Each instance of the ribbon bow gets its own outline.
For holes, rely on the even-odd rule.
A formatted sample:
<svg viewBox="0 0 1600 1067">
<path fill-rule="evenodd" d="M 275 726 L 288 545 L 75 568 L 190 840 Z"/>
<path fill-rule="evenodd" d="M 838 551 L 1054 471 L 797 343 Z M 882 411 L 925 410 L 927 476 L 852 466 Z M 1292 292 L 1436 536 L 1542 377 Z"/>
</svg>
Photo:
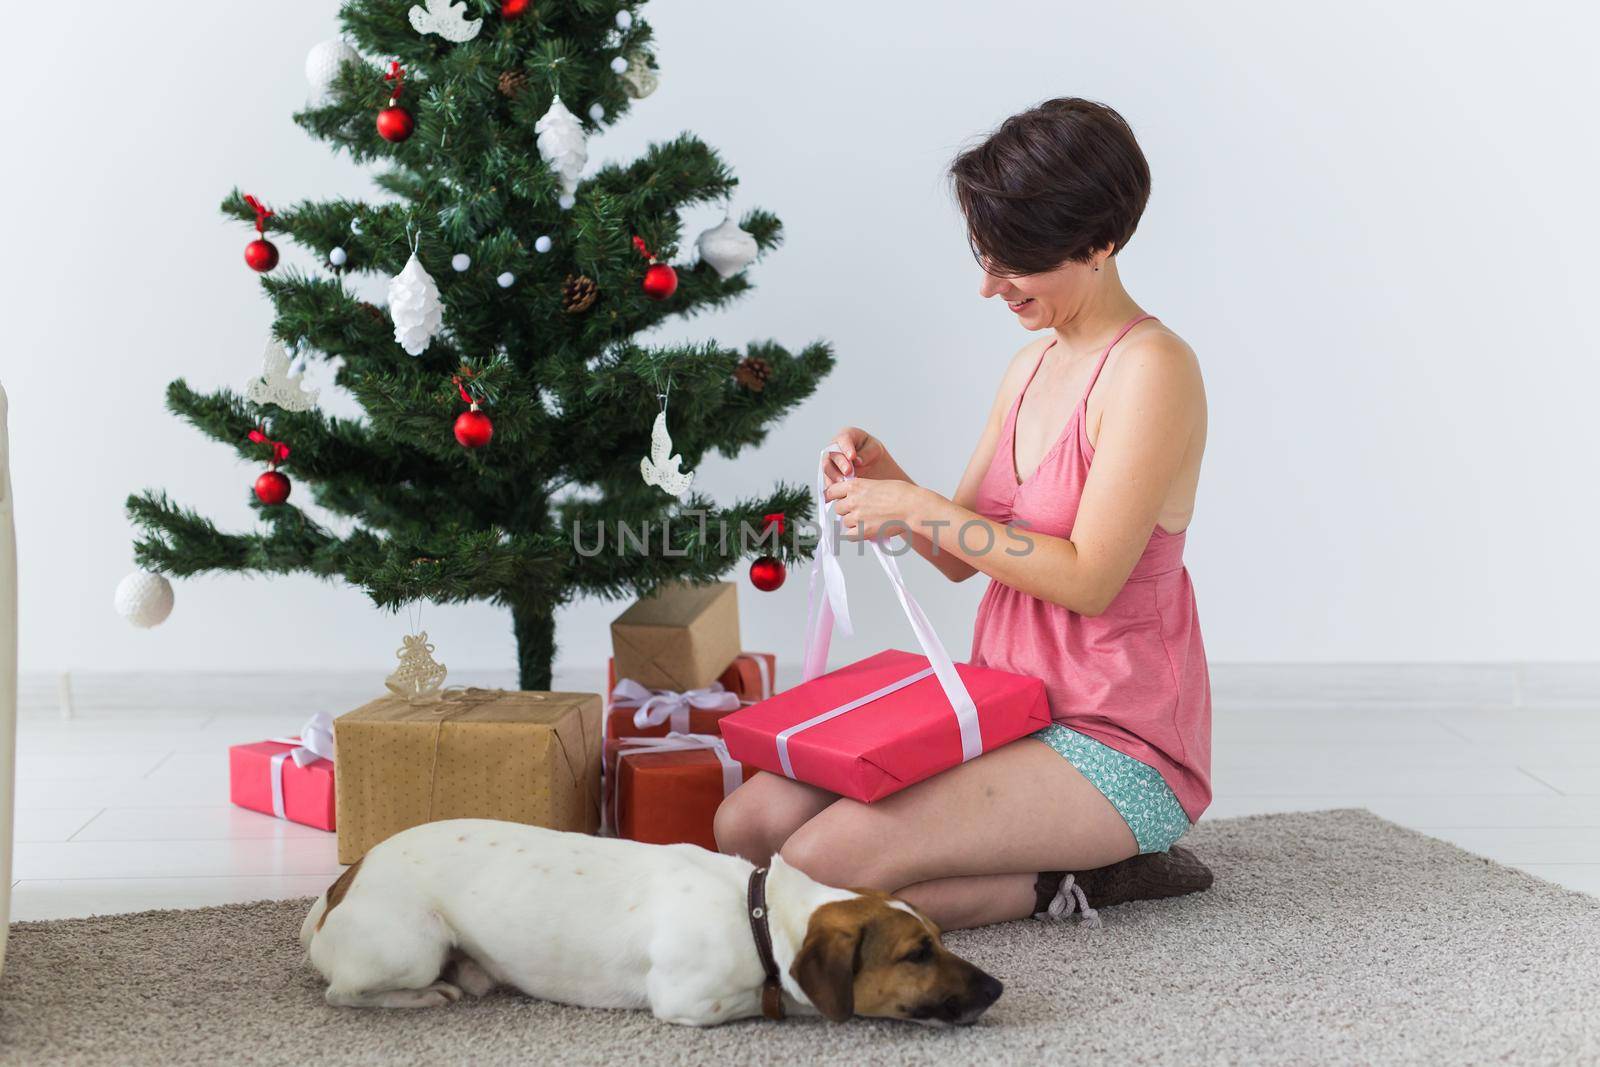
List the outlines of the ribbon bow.
<svg viewBox="0 0 1600 1067">
<path fill-rule="evenodd" d="M 270 439 L 261 428 L 250 430 L 247 436 L 248 441 L 259 444 L 266 444 L 271 447 L 272 455 L 271 464 L 274 468 L 279 464 L 287 460 L 290 453 L 289 447 L 282 442 Z"/>
<path fill-rule="evenodd" d="M 320 759 L 334 760 L 333 718 L 328 713 L 318 712 L 306 721 L 298 737 L 272 738 L 273 743 L 297 746 L 289 752 L 281 752 L 272 756 L 270 772 L 274 815 L 286 819 L 284 792 L 284 766 L 287 759 L 292 759 L 297 766 L 304 767 Z"/>
<path fill-rule="evenodd" d="M 717 681 L 705 687 L 680 692 L 667 689 L 650 689 L 632 679 L 624 678 L 618 681 L 611 694 L 612 706 L 637 708 L 633 718 L 635 729 L 646 729 L 670 722 L 670 730 L 675 734 L 694 737 L 690 732 L 690 709 L 731 711 L 740 707 L 740 698 Z"/>
</svg>

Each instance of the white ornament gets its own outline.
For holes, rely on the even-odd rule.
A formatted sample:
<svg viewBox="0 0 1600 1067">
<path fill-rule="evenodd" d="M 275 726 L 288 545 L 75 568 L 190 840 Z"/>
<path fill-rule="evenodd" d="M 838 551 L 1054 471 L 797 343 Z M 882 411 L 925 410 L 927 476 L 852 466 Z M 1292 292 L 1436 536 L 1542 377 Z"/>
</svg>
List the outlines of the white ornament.
<svg viewBox="0 0 1600 1067">
<path fill-rule="evenodd" d="M 633 20 L 632 13 L 626 10 L 621 10 L 616 14 L 615 19 L 616 24 L 619 29 L 625 30 L 631 27 Z"/>
<path fill-rule="evenodd" d="M 286 349 L 275 341 L 269 340 L 263 355 L 263 369 L 261 375 L 251 381 L 247 388 L 247 400 L 260 405 L 274 405 L 286 411 L 301 412 L 314 409 L 319 390 L 304 390 L 301 374 L 291 372 L 291 363 Z"/>
<path fill-rule="evenodd" d="M 506 271 L 499 275 L 496 280 L 500 287 L 505 288 L 511 287 L 516 282 L 516 277 L 511 271 Z"/>
<path fill-rule="evenodd" d="M 360 219 L 353 217 L 350 222 L 349 228 L 352 233 L 359 235 L 363 233 L 363 227 Z"/>
<path fill-rule="evenodd" d="M 447 674 L 447 668 L 432 657 L 436 647 L 430 643 L 426 631 L 413 635 L 404 635 L 402 646 L 395 652 L 400 665 L 385 679 L 386 689 L 414 704 L 436 701 L 442 697 L 441 688 Z"/>
<path fill-rule="evenodd" d="M 563 210 L 571 210 L 575 205 L 575 195 L 564 193 L 558 197 L 558 205 Z"/>
<path fill-rule="evenodd" d="M 328 252 L 328 262 L 335 267 L 343 266 L 347 262 L 348 256 L 346 250 L 341 247 L 335 247 Z"/>
<path fill-rule="evenodd" d="M 556 95 L 548 111 L 535 123 L 537 151 L 555 172 L 560 180 L 564 200 L 573 197 L 580 175 L 587 160 L 586 134 L 580 122 Z M 570 206 L 564 203 L 563 208 Z"/>
<path fill-rule="evenodd" d="M 439 291 L 433 278 L 422 266 L 417 254 L 413 252 L 402 272 L 391 280 L 388 291 L 388 298 L 396 342 L 411 356 L 421 356 L 442 326 L 442 307 Z"/>
<path fill-rule="evenodd" d="M 622 56 L 618 56 L 612 59 L 610 66 L 613 72 L 619 75 L 625 74 L 628 71 L 630 64 L 628 59 Z"/>
<path fill-rule="evenodd" d="M 658 74 L 649 66 L 646 54 L 638 51 L 629 54 L 625 71 L 622 75 L 625 90 L 629 96 L 635 99 L 643 99 L 655 91 L 658 85 Z"/>
<path fill-rule="evenodd" d="M 120 581 L 114 595 L 115 611 L 139 629 L 154 627 L 169 617 L 174 604 L 174 592 L 168 580 L 159 573 L 136 570 Z"/>
<path fill-rule="evenodd" d="M 684 472 L 679 469 L 682 459 L 681 454 L 671 454 L 672 444 L 666 423 L 666 412 L 664 408 L 658 414 L 653 425 L 651 437 L 651 456 L 641 459 L 641 472 L 644 482 L 648 485 L 658 486 L 670 495 L 681 498 L 691 485 L 695 472 Z"/>
<path fill-rule="evenodd" d="M 542 235 L 535 239 L 534 246 L 536 251 L 541 254 L 549 252 L 553 246 L 553 242 L 551 237 L 547 235 Z"/>
<path fill-rule="evenodd" d="M 589 109 L 588 113 L 591 119 L 597 123 L 601 121 L 606 117 L 606 113 L 602 104 L 595 102 Z"/>
<path fill-rule="evenodd" d="M 344 39 L 332 39 L 315 44 L 306 55 L 305 72 L 314 101 L 320 103 L 325 100 L 342 65 L 347 62 L 362 62 L 360 55 Z"/>
<path fill-rule="evenodd" d="M 483 23 L 482 19 L 467 20 L 465 16 L 467 5 L 464 0 L 425 0 L 425 6 L 419 5 L 410 8 L 409 17 L 412 27 L 420 34 L 434 33 L 454 43 L 463 43 L 474 39 L 480 31 Z"/>
<path fill-rule="evenodd" d="M 470 256 L 464 253 L 456 253 L 451 260 L 451 267 L 457 272 L 463 272 L 469 269 L 471 265 L 471 260 Z"/>
<path fill-rule="evenodd" d="M 697 238 L 697 246 L 701 260 L 711 265 L 721 278 L 725 279 L 742 270 L 754 261 L 759 251 L 756 239 L 740 227 L 728 214 L 718 226 L 706 230 Z"/>
</svg>

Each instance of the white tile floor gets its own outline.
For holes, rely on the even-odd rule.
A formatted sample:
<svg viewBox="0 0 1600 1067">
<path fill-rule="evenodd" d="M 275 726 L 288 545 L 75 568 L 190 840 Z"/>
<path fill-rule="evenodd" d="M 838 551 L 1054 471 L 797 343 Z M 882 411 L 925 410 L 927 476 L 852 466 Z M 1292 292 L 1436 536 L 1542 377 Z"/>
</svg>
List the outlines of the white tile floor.
<svg viewBox="0 0 1600 1067">
<path fill-rule="evenodd" d="M 1571 888 L 1600 895 L 1600 665 L 1477 666 L 1215 667 L 1214 801 L 1207 817 L 1355 806 Z M 338 872 L 333 835 L 228 806 L 226 746 L 294 732 L 313 710 L 342 712 L 375 695 L 371 676 L 327 675 L 282 679 L 228 675 L 74 677 L 75 718 L 61 718 L 56 678 L 25 678 L 19 736 L 13 919 L 25 920 L 315 894 Z M 592 691 L 602 683 L 598 672 L 562 672 L 555 687 Z M 509 686 L 508 675 L 482 674 L 451 681 Z"/>
</svg>

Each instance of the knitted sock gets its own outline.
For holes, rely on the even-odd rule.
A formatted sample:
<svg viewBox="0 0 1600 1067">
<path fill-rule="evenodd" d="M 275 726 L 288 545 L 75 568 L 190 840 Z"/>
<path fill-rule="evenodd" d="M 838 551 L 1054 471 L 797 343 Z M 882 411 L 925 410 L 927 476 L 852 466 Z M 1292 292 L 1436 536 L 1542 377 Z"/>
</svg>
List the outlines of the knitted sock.
<svg viewBox="0 0 1600 1067">
<path fill-rule="evenodd" d="M 1069 888 L 1081 891 L 1086 917 L 1097 909 L 1138 900 L 1167 898 L 1205 890 L 1213 884 L 1213 873 L 1190 850 L 1174 845 L 1169 851 L 1142 854 L 1108 866 L 1081 872 L 1041 872 L 1036 880 L 1036 914 L 1049 914 L 1069 874 L 1073 880 Z M 1070 902 L 1065 902 L 1067 914 L 1071 909 Z"/>
</svg>

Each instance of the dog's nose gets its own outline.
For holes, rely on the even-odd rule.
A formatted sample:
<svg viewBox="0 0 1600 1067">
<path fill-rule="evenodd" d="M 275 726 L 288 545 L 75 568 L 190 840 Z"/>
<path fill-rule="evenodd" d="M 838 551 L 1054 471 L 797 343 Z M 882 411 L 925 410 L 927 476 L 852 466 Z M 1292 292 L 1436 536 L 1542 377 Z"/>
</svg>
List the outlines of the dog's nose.
<svg viewBox="0 0 1600 1067">
<path fill-rule="evenodd" d="M 997 979 L 985 973 L 981 977 L 977 992 L 978 999 L 986 1006 L 991 1005 L 998 1000 L 1003 992 L 1003 984 Z"/>
</svg>

